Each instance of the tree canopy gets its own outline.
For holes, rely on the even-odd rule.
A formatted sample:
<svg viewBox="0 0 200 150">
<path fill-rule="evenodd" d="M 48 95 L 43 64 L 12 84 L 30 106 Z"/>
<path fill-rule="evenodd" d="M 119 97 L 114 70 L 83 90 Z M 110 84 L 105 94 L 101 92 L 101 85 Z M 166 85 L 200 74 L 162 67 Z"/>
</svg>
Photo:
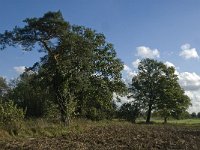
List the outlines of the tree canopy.
<svg viewBox="0 0 200 150">
<path fill-rule="evenodd" d="M 185 111 L 188 107 L 190 103 L 190 101 L 189 97 L 184 94 L 184 90 L 179 86 L 177 75 L 175 75 L 175 69 L 172 67 L 168 67 L 161 62 L 159 62 L 156 60 L 151 59 L 147 58 L 148 59 L 143 59 L 140 63 L 138 67 L 138 73 L 137 75 L 133 77 L 131 87 L 130 85 L 130 90 L 132 95 L 129 97 L 133 97 L 137 103 L 139 103 L 143 109 L 147 111 L 147 116 L 146 123 L 149 123 L 150 121 L 152 111 L 160 111 L 161 115 L 165 118 L 165 122 L 168 117 L 172 115 L 177 117 L 180 113 Z"/>
<path fill-rule="evenodd" d="M 43 17 L 37 18 L 28 18 L 24 20 L 25 26 L 23 27 L 16 27 L 11 31 L 6 31 L 2 34 L 0 34 L 0 48 L 4 49 L 8 46 L 19 46 L 26 51 L 37 50 L 46 54 L 40 61 L 35 63 L 32 67 L 26 69 L 34 71 L 37 75 L 37 79 L 41 84 L 41 85 L 51 97 L 51 98 L 59 107 L 61 115 L 61 120 L 68 125 L 71 115 L 75 113 L 88 116 L 89 113 L 85 107 L 91 108 L 93 107 L 101 112 L 110 109 L 112 100 L 113 92 L 122 92 L 125 87 L 124 83 L 121 80 L 121 72 L 123 68 L 123 65 L 121 61 L 117 56 L 112 44 L 107 42 L 105 36 L 101 33 L 97 33 L 93 30 L 82 26 L 71 25 L 65 21 L 60 11 L 56 12 L 47 12 Z"/>
<path fill-rule="evenodd" d="M 157 109 L 160 115 L 164 118 L 164 122 L 166 123 L 168 118 L 171 116 L 175 118 L 179 118 L 181 114 L 185 112 L 191 103 L 189 98 L 186 94 L 185 96 L 184 90 L 181 87 L 178 82 L 178 78 L 176 74 L 175 75 L 175 70 L 173 67 L 169 67 L 165 66 L 165 75 L 163 79 L 161 80 L 160 89 L 159 94 L 160 92 L 160 98 L 157 105 Z"/>
</svg>

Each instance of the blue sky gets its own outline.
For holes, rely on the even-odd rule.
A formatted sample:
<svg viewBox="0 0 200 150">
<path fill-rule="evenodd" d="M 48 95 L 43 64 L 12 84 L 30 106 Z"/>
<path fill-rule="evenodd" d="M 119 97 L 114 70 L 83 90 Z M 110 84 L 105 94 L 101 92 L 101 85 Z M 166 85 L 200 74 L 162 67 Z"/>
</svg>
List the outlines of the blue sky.
<svg viewBox="0 0 200 150">
<path fill-rule="evenodd" d="M 53 1 L 45 0 L 20 0 L 16 1 L 10 0 L 1 0 L 0 11 L 0 33 L 11 29 L 16 25 L 20 26 L 23 25 L 22 20 L 28 17 L 39 17 L 48 11 L 61 11 L 66 21 L 68 21 L 72 24 L 82 25 L 94 29 L 98 32 L 104 33 L 108 41 L 113 43 L 119 57 L 125 63 L 125 69 L 123 73 L 125 79 L 128 80 L 135 74 L 136 69 L 134 66 L 137 59 L 148 57 L 154 58 L 175 66 L 180 79 L 180 83 L 192 100 L 193 104 L 190 111 L 200 111 L 200 82 L 200 63 L 199 59 L 200 47 L 200 1 L 196 0 L 141 0 L 66 0 L 68 1 L 60 0 Z M 23 66 L 32 66 L 33 63 L 39 60 L 42 55 L 36 51 L 30 52 L 23 52 L 19 49 L 9 47 L 3 51 L 0 51 L 0 76 L 4 76 L 10 79 L 18 76 L 20 71 L 23 70 Z"/>
</svg>

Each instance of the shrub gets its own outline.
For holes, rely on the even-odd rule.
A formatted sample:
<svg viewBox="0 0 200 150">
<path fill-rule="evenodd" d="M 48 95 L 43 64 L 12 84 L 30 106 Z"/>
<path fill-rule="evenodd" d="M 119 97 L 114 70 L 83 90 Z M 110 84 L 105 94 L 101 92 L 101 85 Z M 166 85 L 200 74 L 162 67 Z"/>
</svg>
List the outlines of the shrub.
<svg viewBox="0 0 200 150">
<path fill-rule="evenodd" d="M 118 117 L 122 119 L 124 119 L 133 123 L 135 123 L 136 119 L 139 115 L 140 113 L 140 109 L 138 105 L 136 104 L 138 103 L 128 102 L 130 103 L 126 103 L 122 104 L 122 105 L 119 110 L 118 113 Z"/>
<path fill-rule="evenodd" d="M 14 103 L 13 101 L 9 101 L 5 102 L 0 101 L 0 120 L 1 126 L 5 129 L 11 134 L 17 135 L 22 126 L 22 122 L 24 118 L 25 114 L 23 110 L 24 109 L 21 109 L 17 108 L 17 107 Z"/>
</svg>

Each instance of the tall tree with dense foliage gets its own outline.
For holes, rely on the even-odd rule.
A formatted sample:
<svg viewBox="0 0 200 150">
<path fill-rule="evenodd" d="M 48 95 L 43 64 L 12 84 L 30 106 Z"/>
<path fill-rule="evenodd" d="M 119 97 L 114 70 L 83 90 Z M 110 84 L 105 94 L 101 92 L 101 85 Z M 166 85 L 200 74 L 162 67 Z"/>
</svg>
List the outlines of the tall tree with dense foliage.
<svg viewBox="0 0 200 150">
<path fill-rule="evenodd" d="M 175 73 L 175 68 L 165 66 L 165 71 L 164 69 L 165 76 L 163 76 L 163 77 L 160 84 L 160 89 L 159 94 L 160 92 L 160 98 L 157 105 L 157 109 L 159 113 L 164 119 L 164 123 L 167 123 L 167 119 L 171 116 L 175 118 L 179 118 L 181 114 L 185 112 L 189 106 L 190 104 L 190 99 L 187 95 L 186 96 L 184 91 L 181 87 L 178 82 L 178 77 Z"/>
<path fill-rule="evenodd" d="M 122 62 L 117 57 L 112 44 L 106 42 L 104 34 L 98 33 L 90 29 L 80 26 L 71 25 L 63 19 L 61 12 L 49 12 L 40 18 L 29 18 L 24 20 L 25 26 L 23 27 L 16 27 L 11 31 L 6 31 L 2 34 L 0 34 L 0 48 L 4 49 L 8 46 L 16 46 L 20 45 L 24 50 L 29 51 L 37 49 L 41 52 L 43 52 L 47 54 L 30 69 L 36 72 L 40 81 L 44 86 L 54 101 L 59 107 L 61 115 L 61 119 L 65 124 L 69 124 L 71 115 L 76 111 L 80 114 L 84 112 L 83 108 L 92 105 L 97 109 L 106 108 L 111 102 L 113 92 L 119 92 L 125 87 L 121 80 L 121 71 L 123 68 Z M 100 98 L 103 94 L 104 98 Z M 96 89 L 90 88 L 95 87 Z"/>
<path fill-rule="evenodd" d="M 157 92 L 161 89 L 159 89 L 159 85 L 161 78 L 163 75 L 164 68 L 164 64 L 155 60 L 146 58 L 148 59 L 142 59 L 138 67 L 138 73 L 137 75 L 133 77 L 131 86 L 130 88 L 133 94 L 133 96 L 131 96 L 137 100 L 142 101 L 141 103 L 147 111 L 147 116 L 146 123 L 150 123 L 150 121 L 152 110 L 154 110 L 156 108 L 157 102 L 159 98 L 159 93 Z"/>
<path fill-rule="evenodd" d="M 151 59 L 147 58 L 148 59 L 143 59 L 140 63 L 138 67 L 138 73 L 137 75 L 133 77 L 132 82 L 130 89 L 131 93 L 132 93 L 131 98 L 132 96 L 135 100 L 140 102 L 141 108 L 146 109 L 147 113 L 147 116 L 146 123 L 150 123 L 151 114 L 153 110 L 158 110 L 165 119 L 167 122 L 167 118 L 172 115 L 175 117 L 179 116 L 181 112 L 184 112 L 188 107 L 190 103 L 190 99 L 184 94 L 184 90 L 179 86 L 177 75 L 176 77 L 174 68 L 168 67 L 161 62 L 159 62 L 156 60 Z"/>
</svg>

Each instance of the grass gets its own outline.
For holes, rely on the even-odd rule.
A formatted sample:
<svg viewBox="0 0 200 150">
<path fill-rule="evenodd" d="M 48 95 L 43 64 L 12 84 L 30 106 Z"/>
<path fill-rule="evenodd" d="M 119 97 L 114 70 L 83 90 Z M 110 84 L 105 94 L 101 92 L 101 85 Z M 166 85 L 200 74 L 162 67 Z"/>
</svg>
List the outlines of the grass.
<svg viewBox="0 0 200 150">
<path fill-rule="evenodd" d="M 128 122 L 115 120 L 111 121 L 110 120 L 96 121 L 92 121 L 84 119 L 78 119 L 72 120 L 71 124 L 67 127 L 62 124 L 61 122 L 57 121 L 51 121 L 44 119 L 32 119 L 30 120 L 25 120 L 22 124 L 21 128 L 19 130 L 18 135 L 15 135 L 11 134 L 3 128 L 0 128 L 0 137 L 1 141 L 3 139 L 7 140 L 8 139 L 19 139 L 30 138 L 49 137 L 53 137 L 64 136 L 68 134 L 69 133 L 81 133 L 85 131 L 94 127 L 101 127 L 109 125 L 120 124 L 131 124 Z"/>
<path fill-rule="evenodd" d="M 169 124 L 176 125 L 180 125 L 195 126 L 200 126 L 200 119 L 184 119 L 178 120 L 174 119 L 170 119 L 166 122 Z M 163 123 L 163 120 L 157 119 L 153 119 L 153 122 L 158 123 Z"/>
<path fill-rule="evenodd" d="M 200 125 L 200 119 L 196 118 L 197 119 L 179 119 L 181 120 L 173 119 L 168 119 L 167 122 L 168 124 L 179 125 L 189 125 L 194 126 L 192 125 L 196 126 L 194 125 Z M 163 119 L 157 118 L 151 118 L 152 123 L 156 123 L 161 124 L 164 122 Z M 144 122 L 145 124 L 145 119 L 141 118 L 140 118 L 135 121 L 138 123 Z"/>
<path fill-rule="evenodd" d="M 169 123 L 178 124 L 184 124 L 193 125 L 200 124 L 200 119 L 185 119 L 181 120 L 169 120 Z"/>
<path fill-rule="evenodd" d="M 94 127 L 104 127 L 110 125 L 127 125 L 131 124 L 131 123 L 124 121 L 120 121 L 117 119 L 111 121 L 109 120 L 98 121 L 98 122 L 88 120 L 84 119 L 77 119 L 72 121 L 70 126 L 69 127 L 63 126 L 63 124 L 58 121 L 51 121 L 43 119 L 31 119 L 33 120 L 28 120 L 24 121 L 18 135 L 13 135 L 1 128 L 0 129 L 0 139 L 19 139 L 29 138 L 48 137 L 55 137 L 67 135 L 69 133 L 81 133 L 85 131 Z M 178 120 L 170 119 L 169 121 L 168 119 L 168 124 L 178 126 L 200 126 L 200 119 L 190 119 Z M 152 117 L 152 122 L 155 124 L 162 125 L 163 121 L 164 120 L 157 119 L 153 119 Z M 137 119 L 137 123 L 144 123 L 145 121 L 141 119 Z"/>
</svg>

